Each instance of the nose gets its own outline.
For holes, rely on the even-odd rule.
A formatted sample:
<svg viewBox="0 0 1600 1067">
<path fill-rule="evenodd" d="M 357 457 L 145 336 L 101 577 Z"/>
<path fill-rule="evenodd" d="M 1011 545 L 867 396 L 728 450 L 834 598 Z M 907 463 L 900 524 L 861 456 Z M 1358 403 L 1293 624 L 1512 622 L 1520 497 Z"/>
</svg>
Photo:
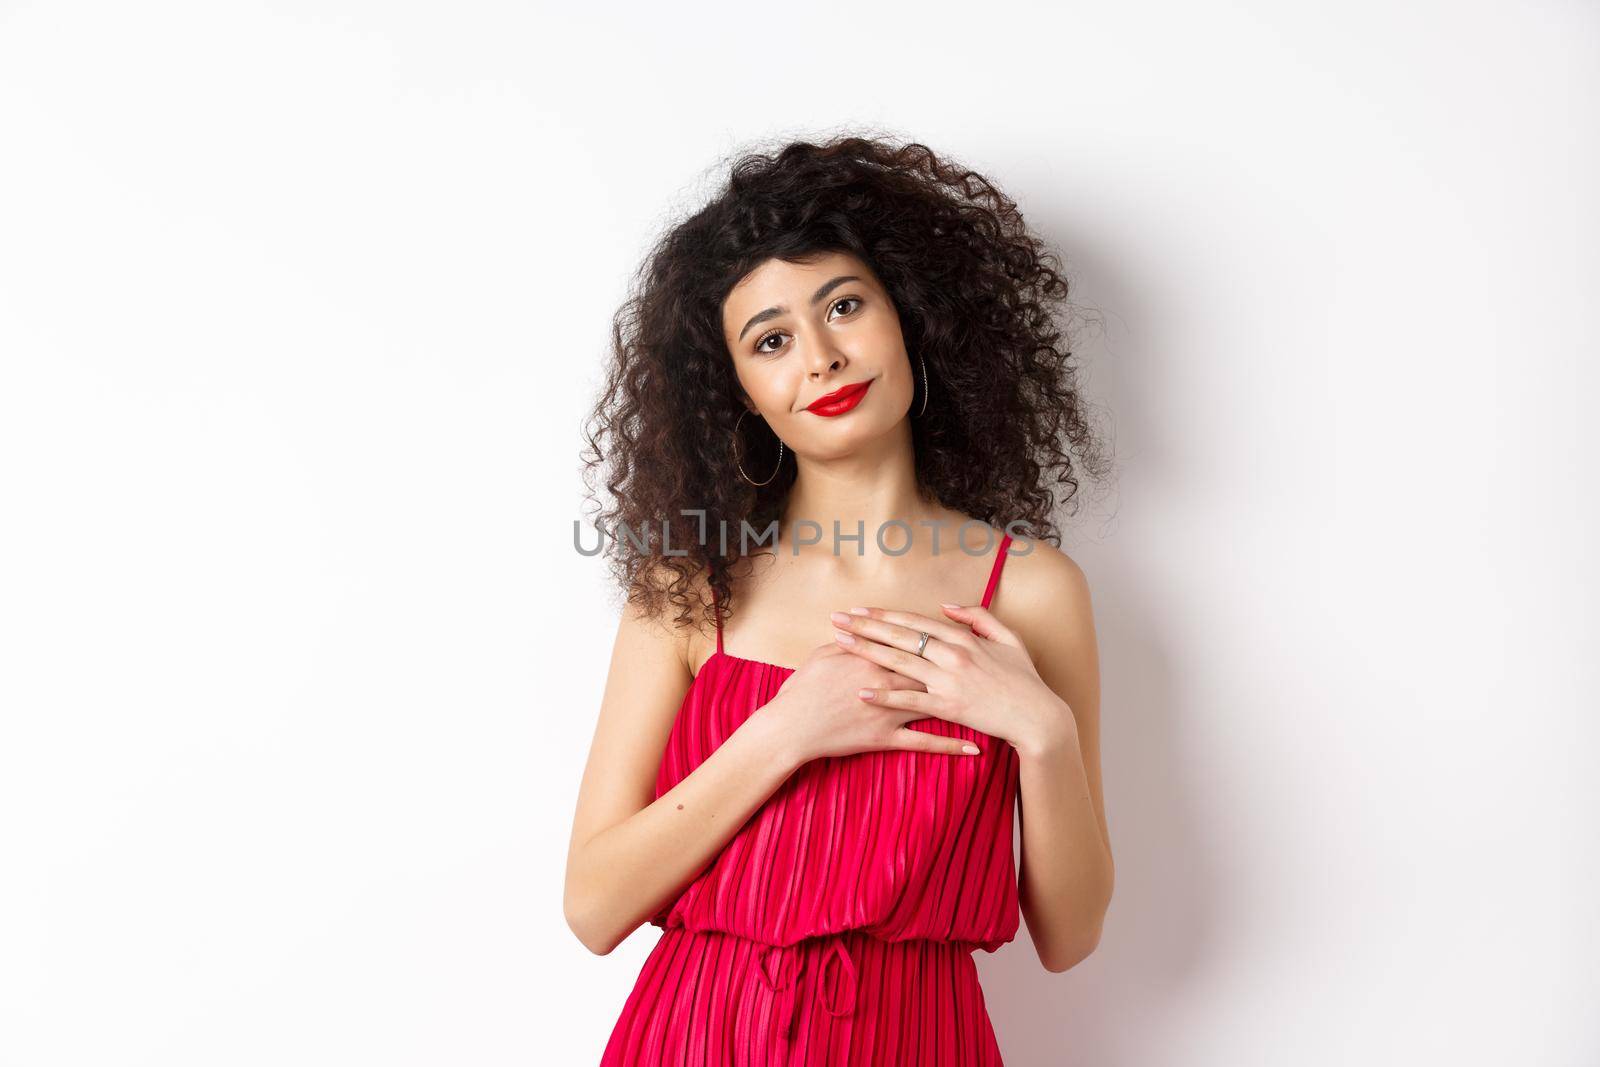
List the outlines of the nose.
<svg viewBox="0 0 1600 1067">
<path fill-rule="evenodd" d="M 816 333 L 814 342 L 805 347 L 805 363 L 809 379 L 817 381 L 838 373 L 848 366 L 849 358 L 835 343 L 827 330 Z"/>
</svg>

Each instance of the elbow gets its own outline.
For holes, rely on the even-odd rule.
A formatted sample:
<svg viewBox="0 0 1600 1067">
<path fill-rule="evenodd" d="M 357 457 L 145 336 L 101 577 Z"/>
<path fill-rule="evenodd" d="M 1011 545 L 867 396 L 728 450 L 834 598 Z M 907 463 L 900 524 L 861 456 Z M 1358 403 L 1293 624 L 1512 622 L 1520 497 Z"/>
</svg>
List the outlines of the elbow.
<svg viewBox="0 0 1600 1067">
<path fill-rule="evenodd" d="M 1062 948 L 1039 952 L 1040 962 L 1047 971 L 1054 973 L 1063 973 L 1076 966 L 1093 953 L 1099 944 L 1101 932 L 1098 926 L 1085 936 Z"/>
<path fill-rule="evenodd" d="M 607 955 L 620 943 L 620 939 L 596 920 L 593 906 L 584 906 L 585 900 L 582 895 L 574 893 L 569 886 L 564 898 L 564 917 L 569 928 L 581 943 L 592 953 L 599 956 Z"/>
<path fill-rule="evenodd" d="M 569 912 L 566 918 L 569 927 L 580 942 L 592 953 L 598 956 L 608 955 L 619 943 L 617 939 Z"/>
<path fill-rule="evenodd" d="M 1109 883 L 1101 903 L 1091 914 L 1092 922 L 1087 918 L 1078 924 L 1079 928 L 1059 946 L 1041 946 L 1039 953 L 1041 964 L 1051 973 L 1062 973 L 1076 966 L 1095 952 L 1101 941 L 1105 918 L 1108 910 L 1111 890 Z"/>
<path fill-rule="evenodd" d="M 1077 924 L 1072 936 L 1067 939 L 1067 944 L 1049 958 L 1041 957 L 1041 961 L 1046 969 L 1054 973 L 1061 973 L 1076 966 L 1095 952 L 1101 941 L 1104 925 L 1114 891 L 1114 867 L 1110 864 L 1109 855 L 1099 893 Z"/>
<path fill-rule="evenodd" d="M 578 918 L 568 911 L 566 917 L 567 925 L 582 945 L 595 955 L 607 955 L 614 946 L 607 944 L 605 939 L 601 938 Z"/>
<path fill-rule="evenodd" d="M 586 937 L 579 935 L 580 942 L 593 954 L 599 956 L 608 955 L 616 946 L 620 942 L 607 938 Z"/>
</svg>

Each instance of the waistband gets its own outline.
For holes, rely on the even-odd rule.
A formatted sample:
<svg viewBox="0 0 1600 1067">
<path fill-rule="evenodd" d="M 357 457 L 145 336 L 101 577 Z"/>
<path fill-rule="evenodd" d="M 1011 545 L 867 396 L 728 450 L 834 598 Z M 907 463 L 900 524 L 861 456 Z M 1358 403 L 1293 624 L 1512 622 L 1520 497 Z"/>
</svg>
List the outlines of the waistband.
<svg viewBox="0 0 1600 1067">
<path fill-rule="evenodd" d="M 697 929 L 674 923 L 662 926 L 663 936 L 728 938 L 750 942 L 750 966 L 763 986 L 776 995 L 776 1020 L 786 1041 L 792 1039 L 804 974 L 813 969 L 816 980 L 813 991 L 825 1011 L 836 1017 L 852 1014 L 857 1009 L 859 966 L 849 947 L 851 940 L 861 944 L 874 944 L 889 953 L 897 950 L 926 951 L 929 945 L 952 952 L 974 953 L 985 943 L 972 940 L 917 937 L 892 939 L 880 937 L 865 928 L 852 928 L 829 933 L 809 935 L 791 944 L 777 944 L 721 929 Z"/>
<path fill-rule="evenodd" d="M 803 977 L 810 966 L 815 968 L 814 993 L 823 1010 L 836 1017 L 851 1015 L 858 1007 L 858 963 L 850 948 L 849 942 L 875 939 L 888 950 L 927 944 L 931 939 L 918 938 L 894 940 L 882 939 L 860 928 L 810 936 L 790 945 L 759 943 L 752 955 L 752 965 L 760 981 L 778 997 L 776 1005 L 778 1027 L 785 1039 L 792 1041 Z M 972 942 L 939 940 L 932 942 L 943 948 L 971 953 L 976 947 Z"/>
<path fill-rule="evenodd" d="M 818 965 L 816 992 L 824 1010 L 835 1017 L 852 1014 L 857 1004 L 857 978 L 855 962 L 846 944 L 846 932 L 807 939 L 790 946 L 767 945 L 758 950 L 755 956 L 757 974 L 766 986 L 780 997 L 777 1006 L 780 1031 L 787 1040 L 792 1039 L 799 993 L 799 982 L 807 966 L 808 944 L 827 942 Z M 830 997 L 827 990 L 828 965 L 835 962 L 835 995 Z"/>
</svg>

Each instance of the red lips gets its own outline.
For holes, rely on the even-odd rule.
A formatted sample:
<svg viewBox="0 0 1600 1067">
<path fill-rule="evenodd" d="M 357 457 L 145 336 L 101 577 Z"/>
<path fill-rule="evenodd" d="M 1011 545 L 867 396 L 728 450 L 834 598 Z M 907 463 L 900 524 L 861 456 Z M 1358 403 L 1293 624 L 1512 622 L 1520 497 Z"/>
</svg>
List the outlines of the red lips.
<svg viewBox="0 0 1600 1067">
<path fill-rule="evenodd" d="M 805 409 L 813 413 L 827 417 L 837 416 L 850 410 L 859 403 L 871 382 L 870 380 L 848 385 L 816 399 Z"/>
</svg>

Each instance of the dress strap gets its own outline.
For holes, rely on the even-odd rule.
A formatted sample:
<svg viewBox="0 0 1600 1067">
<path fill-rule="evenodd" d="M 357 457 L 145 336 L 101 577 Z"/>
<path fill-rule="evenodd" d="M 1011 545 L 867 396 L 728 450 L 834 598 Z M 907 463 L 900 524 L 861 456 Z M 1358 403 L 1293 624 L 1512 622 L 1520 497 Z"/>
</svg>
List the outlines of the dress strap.
<svg viewBox="0 0 1600 1067">
<path fill-rule="evenodd" d="M 1005 562 L 1009 545 L 1013 539 L 1006 533 L 1002 538 L 981 602 L 981 607 L 988 608 Z"/>
<path fill-rule="evenodd" d="M 719 654 L 725 654 L 723 648 L 722 622 L 720 612 L 714 610 L 714 616 L 716 628 L 716 649 Z M 715 588 L 711 587 L 711 593 L 712 601 L 715 609 L 717 602 L 717 598 Z"/>
</svg>

